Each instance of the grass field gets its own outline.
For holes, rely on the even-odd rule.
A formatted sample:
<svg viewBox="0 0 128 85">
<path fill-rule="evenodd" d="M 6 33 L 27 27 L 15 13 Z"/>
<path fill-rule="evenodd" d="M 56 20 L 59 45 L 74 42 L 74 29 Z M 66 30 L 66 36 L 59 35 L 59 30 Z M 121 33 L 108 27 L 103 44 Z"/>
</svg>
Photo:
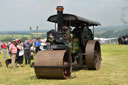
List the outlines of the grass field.
<svg viewBox="0 0 128 85">
<path fill-rule="evenodd" d="M 36 36 L 43 38 L 45 38 L 41 36 L 43 35 L 46 36 L 46 33 L 45 32 L 41 32 L 40 34 L 39 32 L 37 36 L 37 33 L 27 34 L 0 34 L 0 41 L 6 38 L 9 38 L 20 39 L 24 37 L 29 38 L 27 39 L 31 39 L 32 35 L 34 37 L 38 37 Z"/>
<path fill-rule="evenodd" d="M 3 65 L 4 66 L 0 67 L 0 85 L 128 85 L 128 46 L 124 45 L 101 45 L 102 53 L 102 65 L 101 69 L 96 71 L 82 70 L 77 71 L 73 72 L 71 78 L 66 80 L 46 79 L 37 79 L 34 72 L 34 69 L 29 67 L 29 65 L 23 65 L 23 67 L 24 68 L 20 69 L 17 67 L 16 69 L 12 69 L 10 64 L 9 68 L 6 68 L 4 63 L 3 54 L 0 55 L 0 60 L 2 60 Z M 9 56 L 8 57 L 9 59 Z"/>
<path fill-rule="evenodd" d="M 31 36 L 32 35 L 27 35 L 15 34 L 0 34 L 0 40 L 4 39 L 8 37 L 10 37 L 15 39 L 19 38 L 18 39 L 22 37 L 25 37 L 30 38 Z"/>
</svg>

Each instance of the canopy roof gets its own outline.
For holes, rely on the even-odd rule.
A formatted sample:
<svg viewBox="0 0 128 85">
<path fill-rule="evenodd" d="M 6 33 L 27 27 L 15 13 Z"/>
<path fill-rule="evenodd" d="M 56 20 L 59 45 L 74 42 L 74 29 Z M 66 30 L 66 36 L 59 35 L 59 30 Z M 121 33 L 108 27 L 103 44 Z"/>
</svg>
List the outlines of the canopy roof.
<svg viewBox="0 0 128 85">
<path fill-rule="evenodd" d="M 72 14 L 63 14 L 63 21 L 64 25 L 76 26 L 74 25 L 78 24 L 82 24 L 90 26 L 95 26 L 102 25 L 100 23 L 95 21 L 89 20 L 85 18 L 80 17 Z M 57 15 L 53 15 L 49 17 L 47 21 L 54 22 L 52 23 L 57 23 Z"/>
</svg>

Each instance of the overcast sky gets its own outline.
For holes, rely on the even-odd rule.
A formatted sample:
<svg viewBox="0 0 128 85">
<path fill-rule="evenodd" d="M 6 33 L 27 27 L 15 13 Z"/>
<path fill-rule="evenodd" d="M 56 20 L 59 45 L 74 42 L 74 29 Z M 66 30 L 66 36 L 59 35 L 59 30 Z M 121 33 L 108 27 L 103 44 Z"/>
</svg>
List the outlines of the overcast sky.
<svg viewBox="0 0 128 85">
<path fill-rule="evenodd" d="M 97 21 L 101 23 L 103 27 L 104 26 L 115 26 L 122 25 L 124 24 L 121 19 L 122 17 L 122 10 L 123 8 L 128 6 L 128 0 L 0 0 L 0 29 L 1 31 L 16 30 L 29 30 L 29 26 L 33 27 L 32 28 L 32 29 L 36 29 L 36 25 L 37 27 L 38 25 L 40 30 L 46 29 L 50 29 L 54 28 L 54 24 L 47 22 L 47 18 L 51 15 L 56 14 L 56 6 L 59 5 L 63 5 L 64 7 L 64 13 L 70 13 L 78 15 L 84 17 L 88 19 Z M 127 17 L 126 15 L 125 17 Z"/>
</svg>

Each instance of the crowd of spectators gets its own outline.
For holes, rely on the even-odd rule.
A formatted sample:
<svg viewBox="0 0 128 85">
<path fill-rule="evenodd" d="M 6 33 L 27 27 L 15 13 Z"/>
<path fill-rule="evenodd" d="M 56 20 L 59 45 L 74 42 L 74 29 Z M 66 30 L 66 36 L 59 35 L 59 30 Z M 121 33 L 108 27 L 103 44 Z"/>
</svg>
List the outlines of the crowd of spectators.
<svg viewBox="0 0 128 85">
<path fill-rule="evenodd" d="M 26 40 L 23 42 L 20 41 L 22 40 L 17 39 L 10 42 L 5 43 L 7 42 L 0 43 L 0 55 L 2 50 L 3 50 L 3 55 L 4 53 L 3 59 L 4 57 L 5 61 L 8 59 L 7 56 L 7 51 L 10 57 L 9 59 L 11 59 L 11 62 L 12 68 L 16 68 L 16 65 L 20 67 L 18 68 L 21 68 L 23 63 L 24 58 L 25 60 L 25 64 L 31 64 L 31 60 L 34 58 L 33 55 L 35 53 L 36 53 L 42 49 L 40 49 L 41 43 L 40 38 L 35 39 L 37 40 Z"/>
</svg>

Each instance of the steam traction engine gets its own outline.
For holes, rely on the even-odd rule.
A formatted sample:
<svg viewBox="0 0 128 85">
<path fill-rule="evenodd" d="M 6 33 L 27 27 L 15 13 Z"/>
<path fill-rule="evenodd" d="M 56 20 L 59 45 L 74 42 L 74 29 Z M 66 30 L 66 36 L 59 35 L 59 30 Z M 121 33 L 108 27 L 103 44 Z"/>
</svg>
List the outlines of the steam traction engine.
<svg viewBox="0 0 128 85">
<path fill-rule="evenodd" d="M 49 44 L 47 47 L 46 51 L 39 51 L 36 56 L 34 64 L 35 73 L 38 79 L 39 78 L 58 78 L 65 79 L 71 77 L 72 67 L 77 66 L 88 66 L 86 67 L 90 70 L 96 70 L 100 68 L 101 60 L 101 54 L 100 43 L 97 41 L 93 40 L 94 38 L 94 36 L 92 32 L 89 28 L 91 26 L 96 26 L 100 25 L 100 23 L 83 18 L 72 14 L 63 14 L 63 6 L 57 6 L 57 15 L 53 15 L 48 18 L 48 21 L 55 23 L 55 29 L 53 29 L 47 32 L 47 43 Z M 58 25 L 56 30 L 56 24 Z"/>
</svg>

